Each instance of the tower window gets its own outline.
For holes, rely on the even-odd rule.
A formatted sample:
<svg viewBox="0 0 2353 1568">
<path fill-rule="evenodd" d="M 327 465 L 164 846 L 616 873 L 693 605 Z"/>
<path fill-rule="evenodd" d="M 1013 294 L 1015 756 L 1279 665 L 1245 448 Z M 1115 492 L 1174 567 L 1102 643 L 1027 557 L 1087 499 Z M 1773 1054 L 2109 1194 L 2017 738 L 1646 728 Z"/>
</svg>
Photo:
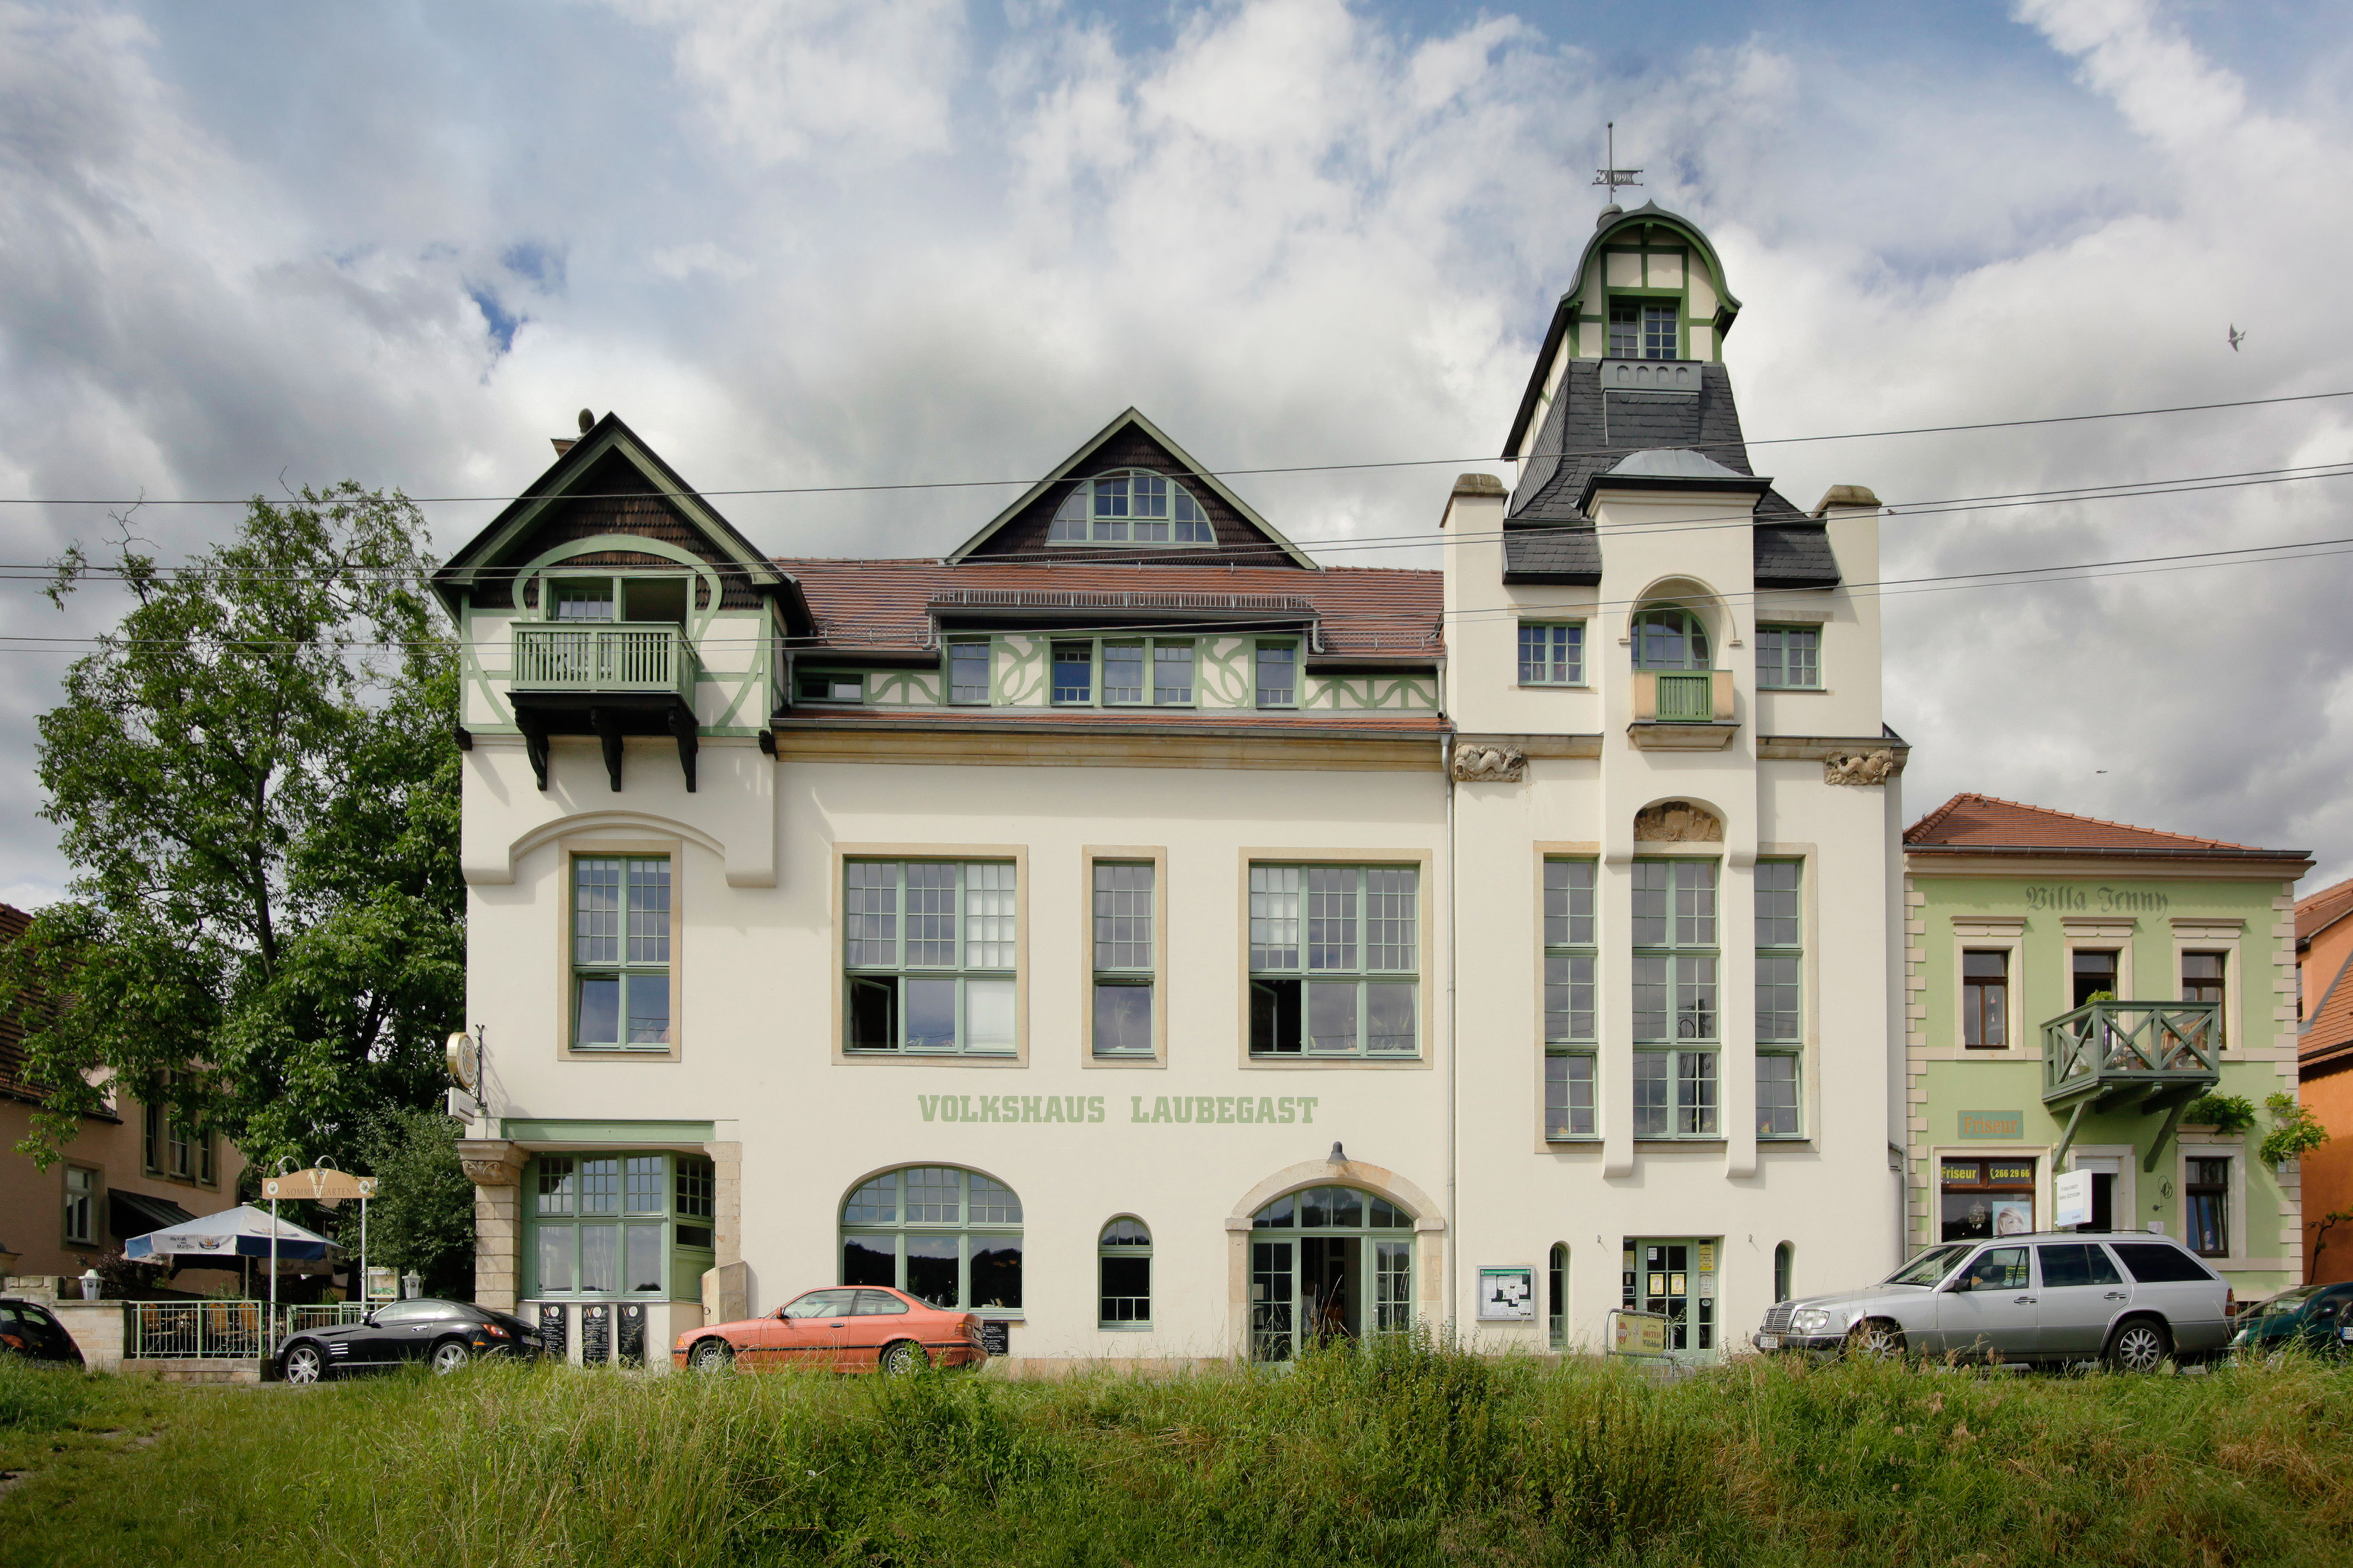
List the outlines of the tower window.
<svg viewBox="0 0 2353 1568">
<path fill-rule="evenodd" d="M 1679 359 L 1679 301 L 1675 300 L 1613 299 L 1609 308 L 1609 357 L 1654 360 Z"/>
</svg>

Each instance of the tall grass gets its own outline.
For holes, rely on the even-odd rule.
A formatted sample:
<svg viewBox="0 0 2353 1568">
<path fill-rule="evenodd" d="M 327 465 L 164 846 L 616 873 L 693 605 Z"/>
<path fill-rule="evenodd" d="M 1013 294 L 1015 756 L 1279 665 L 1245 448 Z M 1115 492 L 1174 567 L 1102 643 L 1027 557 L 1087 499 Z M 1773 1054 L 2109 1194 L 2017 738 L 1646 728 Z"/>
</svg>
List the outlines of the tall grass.
<svg viewBox="0 0 2353 1568">
<path fill-rule="evenodd" d="M 249 1562 L 379 1565 L 858 1563 L 1707 1563 L 2196 1564 L 2337 1563 L 2353 1554 L 2353 1373 L 2304 1361 L 2190 1378 L 2052 1377 L 1747 1362 L 1668 1384 L 1620 1366 L 1495 1362 L 1424 1341 L 1310 1355 L 1292 1367 L 1147 1378 L 1107 1373 L 1047 1383 L 932 1372 L 897 1382 L 797 1375 L 634 1379 L 574 1370 L 481 1366 L 446 1381 L 406 1375 L 301 1391 L 192 1394 L 174 1405 L 156 1445 L 79 1474 L 70 1510 L 41 1497 L 41 1473 L 0 1505 L 0 1562 L 150 1561 L 227 1538 Z"/>
</svg>

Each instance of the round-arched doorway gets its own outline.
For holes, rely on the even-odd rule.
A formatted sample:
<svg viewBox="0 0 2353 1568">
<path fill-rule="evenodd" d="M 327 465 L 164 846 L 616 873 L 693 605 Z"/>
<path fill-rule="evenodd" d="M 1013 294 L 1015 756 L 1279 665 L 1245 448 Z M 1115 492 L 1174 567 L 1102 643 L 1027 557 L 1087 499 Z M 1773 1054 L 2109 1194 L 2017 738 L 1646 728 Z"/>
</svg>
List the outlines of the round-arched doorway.
<svg viewBox="0 0 2353 1568">
<path fill-rule="evenodd" d="M 1285 1362 L 1311 1344 L 1408 1330 L 1412 1323 L 1415 1218 L 1386 1197 L 1352 1186 L 1324 1185 L 1288 1194 L 1265 1204 L 1252 1217 L 1250 1248 L 1250 1358 L 1261 1362 Z"/>
</svg>

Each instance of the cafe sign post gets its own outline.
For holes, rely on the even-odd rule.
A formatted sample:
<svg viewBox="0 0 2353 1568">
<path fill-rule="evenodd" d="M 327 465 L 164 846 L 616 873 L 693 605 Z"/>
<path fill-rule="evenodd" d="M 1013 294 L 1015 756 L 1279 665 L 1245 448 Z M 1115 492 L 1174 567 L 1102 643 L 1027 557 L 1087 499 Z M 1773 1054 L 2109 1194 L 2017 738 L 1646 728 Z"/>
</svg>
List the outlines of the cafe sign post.
<svg viewBox="0 0 2353 1568">
<path fill-rule="evenodd" d="M 342 1172 L 324 1157 L 316 1165 L 264 1178 L 261 1194 L 271 1202 L 273 1336 L 275 1330 L 277 1204 L 281 1200 L 307 1199 L 332 1206 L 351 1198 L 360 1202 L 361 1229 L 358 1268 L 355 1276 L 364 1306 L 371 1297 L 367 1267 L 367 1203 L 378 1191 L 378 1177 L 360 1176 Z"/>
</svg>

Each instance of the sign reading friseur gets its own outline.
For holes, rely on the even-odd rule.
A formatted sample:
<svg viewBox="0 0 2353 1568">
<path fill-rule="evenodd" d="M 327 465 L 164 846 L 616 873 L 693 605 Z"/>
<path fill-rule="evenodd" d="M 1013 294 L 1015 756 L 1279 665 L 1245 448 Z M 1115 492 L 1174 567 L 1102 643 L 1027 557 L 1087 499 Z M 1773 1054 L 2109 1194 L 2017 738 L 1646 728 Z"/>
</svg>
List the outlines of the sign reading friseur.
<svg viewBox="0 0 2353 1568">
<path fill-rule="evenodd" d="M 1221 1124 L 1313 1124 L 1320 1096 L 1129 1096 L 1128 1123 Z M 1107 1097 L 1071 1095 L 919 1095 L 915 1097 L 923 1121 L 1101 1123 L 1107 1120 Z"/>
</svg>

